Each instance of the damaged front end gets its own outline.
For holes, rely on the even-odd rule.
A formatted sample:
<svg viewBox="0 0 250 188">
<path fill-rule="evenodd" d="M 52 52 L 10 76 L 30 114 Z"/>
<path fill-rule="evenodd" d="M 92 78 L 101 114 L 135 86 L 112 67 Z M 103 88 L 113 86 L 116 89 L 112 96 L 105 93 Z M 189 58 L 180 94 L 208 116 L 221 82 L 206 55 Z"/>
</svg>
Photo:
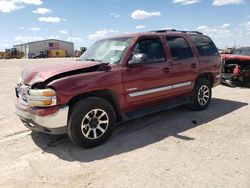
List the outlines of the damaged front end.
<svg viewBox="0 0 250 188">
<path fill-rule="evenodd" d="M 16 95 L 15 105 L 15 109 L 16 113 L 27 128 L 34 131 L 42 132 L 50 134 L 63 134 L 67 132 L 67 124 L 69 108 L 69 104 L 61 104 L 58 98 L 58 94 L 57 89 L 48 85 L 52 82 L 60 79 L 66 77 L 68 77 L 79 74 L 85 74 L 95 72 L 106 72 L 111 70 L 111 66 L 107 64 L 101 63 L 86 63 L 86 65 L 79 66 L 78 64 L 73 64 L 65 65 L 52 70 L 44 68 L 40 71 L 36 68 L 37 69 L 31 68 L 24 71 L 15 89 Z M 66 70 L 67 66 L 70 67 Z"/>
<path fill-rule="evenodd" d="M 243 85 L 250 86 L 250 56 L 249 59 L 231 58 L 229 58 L 223 57 L 223 62 L 222 77 L 221 82 L 225 84 L 229 85 L 233 87 L 236 85 Z"/>
</svg>

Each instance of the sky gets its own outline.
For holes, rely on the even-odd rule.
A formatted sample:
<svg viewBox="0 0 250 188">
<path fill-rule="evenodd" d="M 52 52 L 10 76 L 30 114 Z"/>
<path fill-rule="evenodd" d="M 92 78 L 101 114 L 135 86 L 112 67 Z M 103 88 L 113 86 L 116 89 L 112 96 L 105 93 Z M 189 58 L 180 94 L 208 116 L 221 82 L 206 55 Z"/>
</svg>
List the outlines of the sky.
<svg viewBox="0 0 250 188">
<path fill-rule="evenodd" d="M 0 0 L 0 51 L 11 47 L 15 44 L 19 44 L 27 42 L 52 38 L 74 42 L 75 48 L 84 47 L 88 47 L 96 41 L 105 37 L 119 34 L 140 32 L 172 28 L 182 30 L 198 30 L 210 36 L 219 48 L 223 48 L 237 46 L 250 46 L 250 0 Z"/>
</svg>

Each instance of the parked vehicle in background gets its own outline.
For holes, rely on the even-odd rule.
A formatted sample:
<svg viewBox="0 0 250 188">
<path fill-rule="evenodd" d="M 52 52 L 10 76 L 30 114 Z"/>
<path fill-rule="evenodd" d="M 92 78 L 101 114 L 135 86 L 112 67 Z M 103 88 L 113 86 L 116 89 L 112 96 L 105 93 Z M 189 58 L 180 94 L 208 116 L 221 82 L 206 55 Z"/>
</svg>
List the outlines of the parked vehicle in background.
<svg viewBox="0 0 250 188">
<path fill-rule="evenodd" d="M 244 47 L 236 49 L 231 53 L 233 54 L 222 54 L 223 65 L 222 76 L 222 82 L 231 86 L 235 86 L 237 84 L 244 84 L 250 86 L 250 47 Z"/>
<path fill-rule="evenodd" d="M 236 48 L 227 48 L 219 51 L 221 55 L 222 54 L 232 54 L 235 49 Z"/>
<path fill-rule="evenodd" d="M 84 52 L 88 49 L 85 47 L 80 47 L 80 50 L 75 50 L 73 56 L 74 57 L 79 57 L 84 53 L 86 53 Z"/>
<path fill-rule="evenodd" d="M 204 110 L 209 106 L 212 93 L 212 88 L 220 84 L 221 72 L 221 59 L 215 45 L 211 39 L 199 32 L 170 30 L 160 30 L 151 32 L 123 35 L 98 41 L 83 54 L 78 61 L 66 63 L 41 64 L 24 70 L 16 89 L 16 112 L 26 127 L 32 130 L 53 134 L 67 133 L 72 142 L 84 147 L 94 147 L 104 142 L 112 132 L 116 123 L 185 104 L 194 110 Z"/>
<path fill-rule="evenodd" d="M 41 52 L 32 56 L 33 59 L 42 58 L 47 58 L 48 57 L 47 54 L 43 53 L 45 52 Z"/>
<path fill-rule="evenodd" d="M 18 59 L 22 59 L 20 58 L 24 57 L 25 54 L 23 52 L 19 51 L 15 48 L 10 48 L 12 49 L 5 49 L 5 52 L 0 52 L 0 58 L 9 59 L 15 58 Z"/>
</svg>

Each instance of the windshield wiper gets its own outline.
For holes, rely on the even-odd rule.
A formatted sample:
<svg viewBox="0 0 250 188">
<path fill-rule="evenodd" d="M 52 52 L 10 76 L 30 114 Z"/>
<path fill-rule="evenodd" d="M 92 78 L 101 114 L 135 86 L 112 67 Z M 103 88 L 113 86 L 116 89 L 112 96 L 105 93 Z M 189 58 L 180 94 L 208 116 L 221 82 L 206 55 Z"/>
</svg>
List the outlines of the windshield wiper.
<svg viewBox="0 0 250 188">
<path fill-rule="evenodd" d="M 100 62 L 105 64 L 109 64 L 109 62 L 103 62 L 103 61 L 91 58 L 88 58 L 83 60 L 88 61 Z"/>
</svg>

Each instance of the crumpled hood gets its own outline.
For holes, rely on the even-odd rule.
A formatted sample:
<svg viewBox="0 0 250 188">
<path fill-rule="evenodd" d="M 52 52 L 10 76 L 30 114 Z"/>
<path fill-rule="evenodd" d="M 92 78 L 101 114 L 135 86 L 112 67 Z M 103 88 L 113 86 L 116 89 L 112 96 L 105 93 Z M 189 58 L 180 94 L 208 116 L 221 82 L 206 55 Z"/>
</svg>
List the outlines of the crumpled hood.
<svg viewBox="0 0 250 188">
<path fill-rule="evenodd" d="M 46 63 L 44 63 L 37 65 L 32 66 L 27 68 L 23 70 L 22 75 L 22 79 L 23 83 L 28 85 L 32 85 L 36 83 L 43 82 L 48 79 L 59 74 L 64 73 L 71 71 L 82 69 L 95 66 L 98 65 L 102 64 L 98 62 L 86 61 L 70 61 L 68 62 Z"/>
<path fill-rule="evenodd" d="M 221 57 L 227 59 L 237 60 L 244 61 L 250 61 L 250 56 L 239 55 L 229 54 L 221 54 Z"/>
</svg>

